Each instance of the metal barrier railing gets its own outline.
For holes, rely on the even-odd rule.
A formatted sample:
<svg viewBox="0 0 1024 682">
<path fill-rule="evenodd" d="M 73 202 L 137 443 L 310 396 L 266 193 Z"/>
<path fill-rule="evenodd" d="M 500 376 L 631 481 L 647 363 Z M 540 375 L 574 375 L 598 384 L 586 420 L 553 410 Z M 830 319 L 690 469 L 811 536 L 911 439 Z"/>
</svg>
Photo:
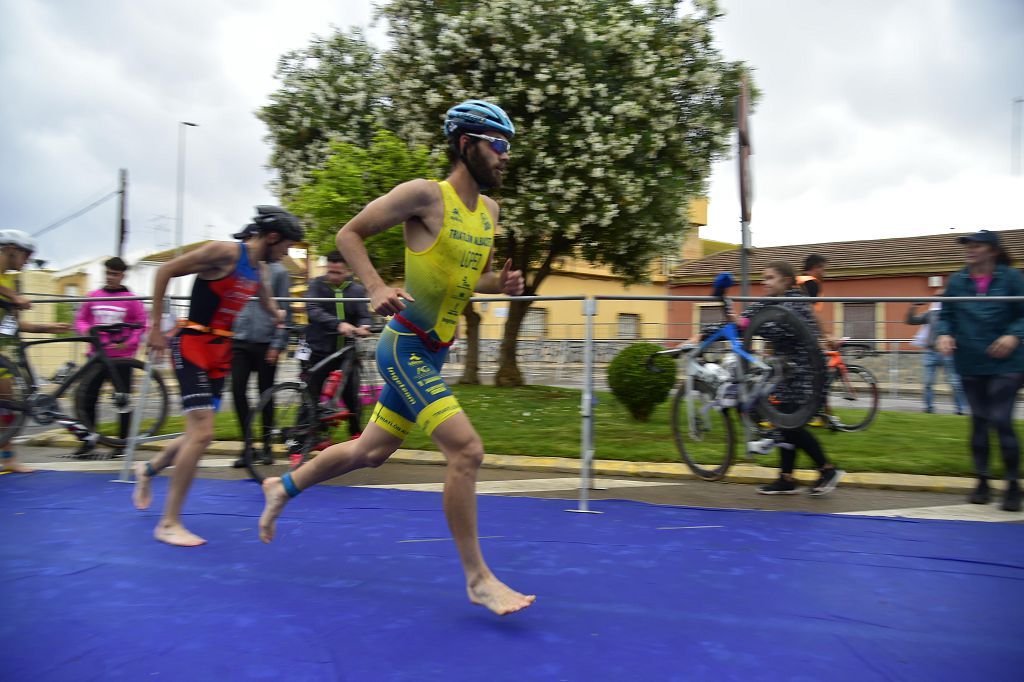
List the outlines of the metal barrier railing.
<svg viewBox="0 0 1024 682">
<path fill-rule="evenodd" d="M 574 296 L 476 296 L 469 300 L 474 303 L 488 303 L 518 301 L 540 302 L 547 301 L 580 301 L 583 320 L 582 386 L 580 408 L 581 422 L 580 445 L 580 477 L 577 507 L 568 511 L 587 513 L 598 513 L 590 509 L 589 492 L 592 488 L 592 477 L 595 448 L 594 425 L 595 389 L 594 375 L 595 359 L 595 321 L 602 302 L 664 301 L 668 303 L 716 303 L 719 299 L 708 296 L 678 296 L 578 295 Z M 888 303 L 976 302 L 978 297 L 840 297 L 786 297 L 789 302 Z M 120 480 L 127 482 L 136 447 L 142 443 L 179 437 L 180 433 L 138 438 L 143 408 L 142 403 L 133 415 L 129 442 L 126 448 L 125 463 Z M 39 303 L 72 303 L 96 300 L 85 297 L 62 297 L 33 300 Z M 899 346 L 907 343 L 907 338 L 893 339 L 869 339 L 874 342 L 896 346 L 895 356 L 898 364 Z M 333 298 L 289 298 L 273 299 L 298 303 L 319 302 L 336 302 Z M 1011 302 L 1024 303 L 1024 297 L 984 297 L 985 302 Z M 150 301 L 151 297 L 139 296 L 105 297 L 104 301 L 127 300 Z M 144 398 L 148 392 L 150 371 L 153 359 L 149 357 L 142 392 Z M 739 302 L 751 302 L 774 299 L 752 296 L 737 296 L 732 299 Z M 173 302 L 188 301 L 188 296 L 167 297 Z M 370 302 L 368 298 L 347 300 L 351 302 Z M 891 381 L 893 388 L 899 382 Z"/>
</svg>

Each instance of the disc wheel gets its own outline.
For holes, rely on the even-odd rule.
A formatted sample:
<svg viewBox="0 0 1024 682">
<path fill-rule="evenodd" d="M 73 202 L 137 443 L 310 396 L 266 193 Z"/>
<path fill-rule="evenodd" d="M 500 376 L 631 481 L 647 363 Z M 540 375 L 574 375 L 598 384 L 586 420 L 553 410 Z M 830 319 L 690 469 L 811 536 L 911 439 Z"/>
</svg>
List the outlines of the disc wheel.
<svg viewBox="0 0 1024 682">
<path fill-rule="evenodd" d="M 771 305 L 764 308 L 752 317 L 744 333 L 743 347 L 746 351 L 761 361 L 766 368 L 758 368 L 741 356 L 742 368 L 757 412 L 777 427 L 785 429 L 801 428 L 818 413 L 822 402 L 824 378 L 824 359 L 815 337 L 808 326 L 796 314 L 780 305 Z M 775 390 L 784 388 L 787 382 L 800 382 L 799 402 L 779 401 Z"/>
</svg>

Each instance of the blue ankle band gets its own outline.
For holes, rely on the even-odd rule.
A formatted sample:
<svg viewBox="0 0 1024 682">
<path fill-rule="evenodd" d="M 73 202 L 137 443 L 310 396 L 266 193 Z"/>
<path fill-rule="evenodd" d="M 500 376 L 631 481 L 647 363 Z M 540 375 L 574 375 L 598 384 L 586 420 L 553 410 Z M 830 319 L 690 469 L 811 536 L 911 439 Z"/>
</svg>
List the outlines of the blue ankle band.
<svg viewBox="0 0 1024 682">
<path fill-rule="evenodd" d="M 147 461 L 145 468 L 145 472 L 147 477 L 156 477 L 159 472 L 153 469 L 151 463 Z"/>
<path fill-rule="evenodd" d="M 296 497 L 300 492 L 300 491 L 292 479 L 292 474 L 288 472 L 281 477 L 281 482 L 286 492 L 290 498 Z"/>
<path fill-rule="evenodd" d="M 14 457 L 14 453 L 10 450 L 3 450 L 0 454 L 0 458 L 5 459 L 10 459 Z"/>
</svg>

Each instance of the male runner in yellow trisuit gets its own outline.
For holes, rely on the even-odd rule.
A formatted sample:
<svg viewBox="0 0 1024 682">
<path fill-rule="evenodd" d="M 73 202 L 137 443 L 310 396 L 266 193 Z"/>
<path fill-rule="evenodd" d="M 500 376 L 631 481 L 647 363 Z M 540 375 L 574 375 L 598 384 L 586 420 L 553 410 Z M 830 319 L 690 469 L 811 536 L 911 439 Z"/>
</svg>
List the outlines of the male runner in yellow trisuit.
<svg viewBox="0 0 1024 682">
<path fill-rule="evenodd" d="M 497 203 L 479 192 L 500 185 L 515 128 L 504 111 L 489 102 L 470 100 L 448 110 L 444 128 L 453 168 L 445 182 L 415 180 L 402 184 L 370 203 L 338 232 L 337 245 L 368 290 L 372 308 L 381 315 L 393 315 L 377 345 L 377 365 L 387 384 L 360 439 L 332 446 L 304 466 L 280 478 L 268 478 L 263 485 L 267 504 L 260 519 L 260 537 L 267 543 L 273 538 L 276 520 L 286 503 L 303 489 L 359 468 L 380 466 L 399 448 L 414 423 L 430 434 L 448 461 L 442 504 L 462 561 L 470 600 L 502 615 L 526 609 L 536 598 L 516 592 L 498 580 L 483 559 L 478 540 L 475 483 L 484 452 L 482 442 L 439 373 L 454 337 L 458 318 L 473 292 L 520 295 L 524 285 L 523 275 L 507 261 L 500 272 L 491 271 L 493 241 L 498 217 Z M 388 286 L 370 264 L 364 240 L 402 222 L 406 246 L 405 290 Z"/>
</svg>

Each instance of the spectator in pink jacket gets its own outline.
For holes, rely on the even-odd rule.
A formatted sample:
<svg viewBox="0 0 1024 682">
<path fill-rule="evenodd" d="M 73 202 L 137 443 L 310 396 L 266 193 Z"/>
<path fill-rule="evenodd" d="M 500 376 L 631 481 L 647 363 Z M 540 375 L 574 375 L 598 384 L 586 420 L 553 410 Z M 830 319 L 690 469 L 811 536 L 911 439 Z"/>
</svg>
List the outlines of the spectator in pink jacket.
<svg viewBox="0 0 1024 682">
<path fill-rule="evenodd" d="M 100 337 L 107 353 L 111 358 L 135 357 L 148 322 L 148 316 L 142 301 L 114 300 L 110 301 L 94 300 L 83 303 L 78 310 L 75 321 L 75 328 L 79 334 L 86 335 L 94 325 L 121 323 L 133 323 L 142 325 L 137 329 L 115 336 L 100 332 Z M 88 294 L 89 298 L 98 299 L 113 297 L 136 296 L 123 283 L 128 266 L 120 257 L 113 257 L 104 262 L 106 286 Z M 92 378 L 82 383 L 81 390 L 87 416 L 92 424 L 96 419 L 96 405 L 103 383 L 110 380 L 106 372 L 97 372 Z M 131 413 L 121 413 L 120 418 L 120 438 L 126 437 L 129 428 Z M 130 387 L 132 377 L 130 367 L 122 364 L 118 370 Z"/>
</svg>

